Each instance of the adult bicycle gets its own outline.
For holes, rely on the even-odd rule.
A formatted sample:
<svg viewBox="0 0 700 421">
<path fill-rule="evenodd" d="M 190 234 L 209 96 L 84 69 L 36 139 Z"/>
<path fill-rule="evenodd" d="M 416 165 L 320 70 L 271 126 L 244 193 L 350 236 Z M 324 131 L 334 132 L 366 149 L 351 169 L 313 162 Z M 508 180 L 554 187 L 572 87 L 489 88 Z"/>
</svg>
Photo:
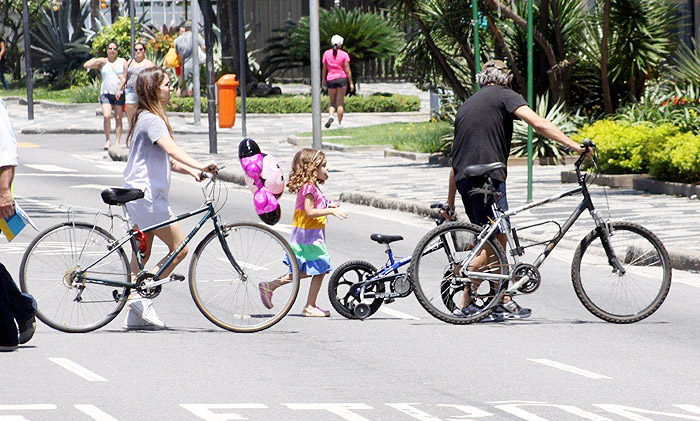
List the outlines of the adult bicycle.
<svg viewBox="0 0 700 421">
<path fill-rule="evenodd" d="M 175 274 L 161 280 L 162 275 L 175 258 L 207 221 L 212 220 L 213 228 L 196 247 L 191 259 L 188 276 L 190 293 L 197 307 L 206 318 L 219 327 L 234 332 L 255 332 L 268 328 L 281 320 L 291 309 L 299 289 L 299 269 L 294 253 L 283 237 L 273 230 L 257 223 L 244 222 L 221 224 L 219 213 L 223 205 L 216 207 L 221 194 L 221 187 L 215 174 L 203 173 L 204 180 L 200 183 L 205 203 L 194 211 L 179 215 L 161 223 L 141 229 L 134 228 L 125 207 L 125 203 L 145 197 L 140 189 L 106 189 L 101 194 L 103 201 L 110 206 L 109 212 L 100 214 L 123 221 L 127 228 L 127 234 L 117 240 L 111 232 L 93 223 L 73 221 L 69 212 L 69 220 L 44 230 L 30 244 L 24 254 L 20 268 L 20 284 L 23 291 L 32 294 L 38 302 L 38 318 L 51 327 L 64 332 L 88 332 L 104 326 L 114 319 L 124 307 L 133 292 L 151 300 L 159 295 L 164 284 L 185 279 Z M 155 274 L 144 270 L 145 234 L 174 223 L 198 215 L 202 217 Z M 258 282 L 276 279 L 291 270 L 292 276 L 290 287 L 277 291 L 273 298 L 273 309 L 263 307 L 259 295 Z M 124 247 L 128 242 L 139 269 L 138 273 L 132 274 Z M 113 214 L 111 206 L 122 206 L 123 216 Z"/>
<path fill-rule="evenodd" d="M 532 293 L 541 285 L 539 267 L 581 215 L 588 210 L 596 227 L 581 240 L 575 252 L 571 268 L 571 274 L 574 290 L 585 308 L 600 319 L 614 323 L 633 323 L 650 316 L 660 307 L 669 292 L 671 281 L 671 267 L 669 255 L 660 240 L 650 231 L 636 223 L 606 221 L 595 207 L 588 189 L 589 174 L 581 172 L 581 166 L 587 154 L 582 154 L 574 165 L 579 186 L 548 198 L 510 210 L 501 210 L 496 199 L 491 207 L 496 220 L 484 226 L 458 222 L 445 223 L 425 235 L 414 249 L 410 270 L 418 300 L 429 313 L 440 320 L 456 324 L 466 324 L 483 320 L 507 296 Z M 582 194 L 582 200 L 550 240 L 530 245 L 544 245 L 544 251 L 530 264 L 522 260 L 526 246 L 521 245 L 517 229 L 510 226 L 510 218 L 524 211 L 577 194 Z M 483 187 L 472 190 L 469 194 L 486 199 L 498 196 L 489 174 L 505 166 L 501 163 L 468 166 L 465 170 L 467 175 L 486 179 Z M 593 164 L 597 168 L 595 146 L 589 139 L 582 144 L 592 155 Z M 444 252 L 426 254 L 425 251 L 439 246 Z M 466 312 L 460 310 L 470 305 L 470 310 Z M 519 230 L 545 223 L 541 222 Z M 503 238 L 508 251 L 503 248 Z"/>
</svg>

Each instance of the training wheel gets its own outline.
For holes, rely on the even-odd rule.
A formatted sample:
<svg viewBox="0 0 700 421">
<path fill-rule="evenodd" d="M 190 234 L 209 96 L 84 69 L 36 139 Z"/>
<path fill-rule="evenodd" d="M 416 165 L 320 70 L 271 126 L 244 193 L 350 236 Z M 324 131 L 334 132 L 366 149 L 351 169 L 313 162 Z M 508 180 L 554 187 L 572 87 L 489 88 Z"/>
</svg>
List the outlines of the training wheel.
<svg viewBox="0 0 700 421">
<path fill-rule="evenodd" d="M 367 318 L 370 314 L 371 310 L 370 306 L 367 304 L 361 303 L 357 305 L 356 305 L 353 311 L 354 315 L 359 319 L 363 319 Z"/>
</svg>

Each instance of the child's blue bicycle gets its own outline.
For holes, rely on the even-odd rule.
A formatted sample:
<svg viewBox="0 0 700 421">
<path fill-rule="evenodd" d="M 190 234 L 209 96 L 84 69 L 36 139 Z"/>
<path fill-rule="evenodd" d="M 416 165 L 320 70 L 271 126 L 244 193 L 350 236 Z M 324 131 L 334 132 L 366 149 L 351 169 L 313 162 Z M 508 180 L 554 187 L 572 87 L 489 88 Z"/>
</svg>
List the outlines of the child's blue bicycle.
<svg viewBox="0 0 700 421">
<path fill-rule="evenodd" d="M 375 313 L 383 303 L 387 304 L 393 302 L 396 298 L 409 296 L 413 290 L 413 283 L 410 276 L 406 273 L 399 273 L 399 269 L 411 262 L 411 255 L 396 260 L 389 244 L 403 239 L 403 237 L 396 235 L 373 234 L 369 237 L 377 243 L 386 245 L 386 252 L 388 260 L 383 267 L 379 270 L 369 262 L 358 260 L 349 261 L 339 266 L 332 274 L 329 281 L 329 298 L 335 310 L 343 316 L 350 319 L 364 319 Z M 431 208 L 437 208 L 445 211 L 452 216 L 453 212 L 448 206 L 441 203 L 431 204 Z M 431 253 L 443 247 L 438 244 L 424 253 Z M 439 225 L 444 222 L 444 218 L 440 218 L 435 222 Z"/>
</svg>

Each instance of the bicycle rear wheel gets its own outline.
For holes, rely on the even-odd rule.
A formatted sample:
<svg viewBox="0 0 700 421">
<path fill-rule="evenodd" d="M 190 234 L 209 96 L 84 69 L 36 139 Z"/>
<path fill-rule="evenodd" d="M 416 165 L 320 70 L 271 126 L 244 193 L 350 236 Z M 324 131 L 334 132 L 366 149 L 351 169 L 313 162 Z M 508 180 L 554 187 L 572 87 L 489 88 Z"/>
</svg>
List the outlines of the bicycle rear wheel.
<svg viewBox="0 0 700 421">
<path fill-rule="evenodd" d="M 351 261 L 342 264 L 333 272 L 329 280 L 328 290 L 330 302 L 338 313 L 349 319 L 358 319 L 354 312 L 356 306 L 361 303 L 358 293 L 355 289 L 359 289 L 356 285 L 366 281 L 377 273 L 377 269 L 369 263 L 364 261 Z M 379 298 L 370 299 L 368 298 L 365 303 L 369 306 L 370 310 L 368 317 L 374 314 L 382 305 L 383 299 Z M 385 289 L 383 282 L 379 282 L 369 286 L 365 291 L 373 293 L 383 293 Z"/>
<path fill-rule="evenodd" d="M 193 255 L 189 270 L 189 281 L 190 291 L 197 306 L 204 316 L 219 327 L 234 332 L 256 332 L 270 327 L 278 322 L 288 313 L 295 301 L 299 288 L 299 272 L 297 260 L 291 248 L 282 236 L 269 228 L 259 224 L 243 222 L 230 224 L 223 227 L 226 244 L 236 262 L 244 272 L 243 276 L 239 275 L 230 262 L 215 230 L 208 234 L 197 247 Z M 275 280 L 292 271 L 291 283 L 277 288 L 271 298 L 272 308 L 267 309 L 262 300 L 259 283 Z"/>
<path fill-rule="evenodd" d="M 669 291 L 671 282 L 671 268 L 669 256 L 661 241 L 651 232 L 639 225 L 625 222 L 617 222 L 612 224 L 611 246 L 625 270 L 624 274 L 617 273 L 609 263 L 597 230 L 590 232 L 580 243 L 574 256 L 571 269 L 573 285 L 578 297 L 586 308 L 596 316 L 606 321 L 616 323 L 632 323 L 643 319 L 654 313 L 664 301 Z"/>
<path fill-rule="evenodd" d="M 418 244 L 413 252 L 410 270 L 414 285 L 416 296 L 420 304 L 433 316 L 445 322 L 456 324 L 469 324 L 480 320 L 487 316 L 500 301 L 507 285 L 507 279 L 488 279 L 475 276 L 471 279 L 461 277 L 461 262 L 468 257 L 472 249 L 477 245 L 480 228 L 475 225 L 456 222 L 442 224 L 425 235 Z M 508 275 L 508 263 L 501 244 L 489 238 L 483 249 L 486 253 L 487 263 L 478 268 L 473 268 L 471 272 L 481 272 L 485 274 Z M 469 303 L 477 307 L 478 311 L 468 316 L 459 313 L 459 303 L 465 291 L 470 291 Z"/>
<path fill-rule="evenodd" d="M 65 222 L 49 228 L 39 234 L 30 244 L 24 254 L 20 268 L 20 284 L 22 291 L 33 295 L 38 305 L 37 317 L 44 323 L 57 330 L 73 333 L 89 332 L 105 325 L 115 318 L 125 305 L 130 288 L 110 286 L 92 282 L 86 278 L 109 282 L 130 282 L 130 272 L 127 257 L 123 249 L 119 249 L 106 256 L 115 244 L 115 240 L 111 234 L 99 227 L 90 224 Z M 104 258 L 81 275 L 79 271 L 102 258 Z"/>
</svg>

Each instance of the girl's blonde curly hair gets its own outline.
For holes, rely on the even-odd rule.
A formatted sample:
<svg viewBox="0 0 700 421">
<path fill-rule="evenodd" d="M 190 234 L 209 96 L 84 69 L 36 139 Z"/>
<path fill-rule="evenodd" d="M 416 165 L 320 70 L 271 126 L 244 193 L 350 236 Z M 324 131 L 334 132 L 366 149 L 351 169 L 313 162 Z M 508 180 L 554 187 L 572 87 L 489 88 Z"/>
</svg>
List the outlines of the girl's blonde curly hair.
<svg viewBox="0 0 700 421">
<path fill-rule="evenodd" d="M 294 193 L 298 192 L 303 185 L 309 183 L 313 184 L 318 183 L 323 184 L 325 180 L 317 180 L 317 169 L 323 165 L 327 160 L 325 155 L 321 150 L 317 151 L 308 147 L 297 152 L 293 160 L 292 167 L 287 185 L 289 192 Z"/>
</svg>

